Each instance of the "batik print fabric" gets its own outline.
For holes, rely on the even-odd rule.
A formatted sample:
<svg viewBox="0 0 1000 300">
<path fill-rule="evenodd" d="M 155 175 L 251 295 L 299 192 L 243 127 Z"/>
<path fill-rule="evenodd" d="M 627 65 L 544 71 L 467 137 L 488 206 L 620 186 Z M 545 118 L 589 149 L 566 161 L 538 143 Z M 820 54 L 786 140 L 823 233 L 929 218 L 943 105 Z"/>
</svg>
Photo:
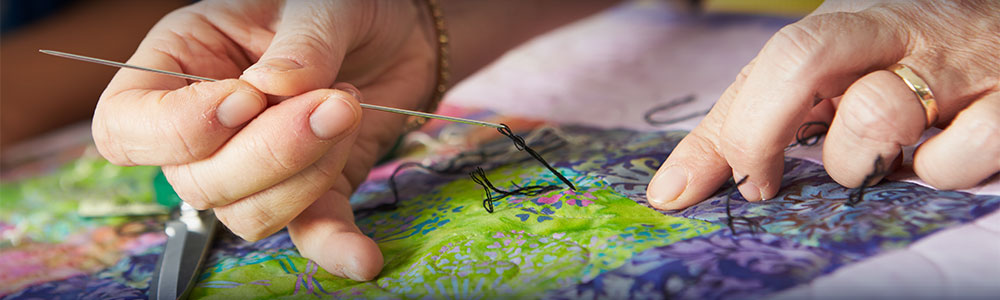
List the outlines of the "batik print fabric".
<svg viewBox="0 0 1000 300">
<path fill-rule="evenodd" d="M 217 243 L 192 295 L 207 298 L 305 298 L 328 297 L 401 299 L 422 298 L 544 298 L 567 299 L 592 298 L 761 298 L 812 280 L 824 274 L 879 253 L 902 247 L 937 230 L 973 220 L 1000 207 L 1000 197 L 938 191 L 907 183 L 887 182 L 869 189 L 861 203 L 848 205 L 849 190 L 834 183 L 817 163 L 787 158 L 783 190 L 775 200 L 748 204 L 727 185 L 708 200 L 683 211 L 657 212 L 645 204 L 645 185 L 658 166 L 685 133 L 679 132 L 641 132 L 579 128 L 546 128 L 527 135 L 527 141 L 579 188 L 575 191 L 560 188 L 537 196 L 511 196 L 495 202 L 492 215 L 483 208 L 484 190 L 467 176 L 478 166 L 484 168 L 490 181 L 500 189 L 537 185 L 561 185 L 557 179 L 525 153 L 516 151 L 509 140 L 499 140 L 473 151 L 443 159 L 429 165 L 430 171 L 419 168 L 402 169 L 395 178 L 400 197 L 394 210 L 361 210 L 356 219 L 361 229 L 378 243 L 386 258 L 385 267 L 375 281 L 360 283 L 332 276 L 298 254 L 285 231 L 251 244 L 225 233 Z M 388 179 L 375 176 L 360 187 L 351 201 L 360 205 L 394 202 Z M 11 297 L 60 295 L 59 286 L 76 286 L 87 277 L 48 283 L 21 291 Z M 152 263 L 142 255 L 130 256 L 132 268 L 147 270 Z M 149 285 L 121 285 L 123 295 L 143 294 Z M 734 218 L 732 229 L 725 211 L 727 200 Z M 381 168 L 394 169 L 399 163 L 391 163 Z"/>
<path fill-rule="evenodd" d="M 88 204 L 114 203 L 121 206 L 154 205 L 152 195 L 155 167 L 124 168 L 112 165 L 92 152 L 61 167 L 56 168 L 46 175 L 0 183 L 0 297 L 14 295 L 26 288 L 41 295 L 57 295 L 66 294 L 91 298 L 105 298 L 110 295 L 143 297 L 152 267 L 146 261 L 155 261 L 159 254 L 158 246 L 164 242 L 165 236 L 162 231 L 163 217 L 127 217 L 121 216 L 97 218 L 84 217 L 79 214 L 80 208 Z M 15 173 L 23 169 L 4 170 Z"/>
</svg>

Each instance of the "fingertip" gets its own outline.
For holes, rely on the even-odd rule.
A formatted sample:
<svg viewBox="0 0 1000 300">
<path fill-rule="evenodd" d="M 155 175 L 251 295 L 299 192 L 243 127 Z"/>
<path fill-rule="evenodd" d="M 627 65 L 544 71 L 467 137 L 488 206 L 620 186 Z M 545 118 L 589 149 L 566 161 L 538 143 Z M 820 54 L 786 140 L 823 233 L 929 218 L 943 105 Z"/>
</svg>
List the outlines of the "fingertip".
<svg viewBox="0 0 1000 300">
<path fill-rule="evenodd" d="M 329 87 L 335 76 L 335 69 L 328 69 L 324 66 L 307 65 L 292 59 L 277 57 L 264 59 L 245 70 L 240 79 L 246 81 L 267 94 L 281 96 L 293 96 L 317 89 Z"/>
<path fill-rule="evenodd" d="M 332 139 L 350 132 L 360 124 L 361 110 L 356 99 L 344 93 L 333 92 L 327 95 L 325 99 L 313 110 L 309 117 L 310 126 L 315 136 L 325 140 Z"/>
<path fill-rule="evenodd" d="M 784 171 L 785 148 L 789 141 L 793 140 L 798 127 L 794 131 L 778 130 L 774 127 L 763 131 L 746 131 L 750 126 L 739 126 L 731 125 L 723 130 L 723 135 L 727 137 L 720 147 L 728 165 L 732 167 L 730 174 L 735 181 L 746 177 L 746 182 L 737 188 L 746 201 L 759 201 L 773 198 L 778 192 Z M 797 120 L 797 124 L 802 122 Z"/>
<path fill-rule="evenodd" d="M 656 208 L 662 210 L 678 210 L 685 209 L 700 202 L 701 200 L 690 197 L 684 198 L 680 197 L 677 199 L 675 199 L 669 202 L 658 205 L 652 205 Z"/>
<path fill-rule="evenodd" d="M 333 85 L 333 88 L 344 92 L 352 96 L 354 100 L 359 102 L 362 101 L 362 98 L 360 90 L 352 84 L 345 82 L 340 82 Z"/>
<path fill-rule="evenodd" d="M 349 278 L 359 281 L 368 281 L 374 279 L 380 272 L 384 265 L 384 259 L 380 249 L 375 242 L 366 236 L 359 233 L 346 233 L 345 241 L 349 241 L 353 240 L 359 247 L 355 247 L 355 254 L 352 260 L 353 264 L 349 268 L 345 270 Z"/>
<path fill-rule="evenodd" d="M 255 72 L 261 72 L 266 73 L 279 74 L 300 69 L 302 69 L 303 65 L 293 60 L 285 58 L 275 57 L 276 58 L 271 58 L 260 61 L 248 68 L 248 71 Z"/>
<path fill-rule="evenodd" d="M 235 128 L 243 125 L 255 117 L 263 111 L 266 105 L 266 99 L 259 93 L 250 89 L 239 87 L 223 99 L 216 109 L 216 117 L 221 124 L 228 128 Z"/>
<path fill-rule="evenodd" d="M 263 95 L 248 83 L 233 79 L 211 82 L 197 82 L 170 90 L 152 89 L 136 89 L 104 94 L 94 113 L 93 129 L 95 142 L 99 151 L 113 162 L 131 165 L 169 165 L 187 163 L 204 159 L 214 153 L 238 131 L 234 130 L 246 123 L 265 109 L 266 103 Z"/>
<path fill-rule="evenodd" d="M 360 233 L 354 232 L 336 232 L 331 234 L 320 243 L 314 245 L 319 247 L 315 249 L 301 249 L 303 256 L 315 262 L 321 267 L 332 274 L 358 281 L 368 281 L 374 279 L 383 268 L 384 260 L 380 249 L 376 243 L 368 237 Z"/>
<path fill-rule="evenodd" d="M 848 188 L 856 188 L 862 186 L 872 186 L 880 182 L 893 171 L 901 167 L 903 160 L 901 151 L 890 154 L 868 153 L 856 153 L 848 160 L 835 154 L 828 154 L 824 148 L 823 163 L 828 175 L 836 182 L 841 185 Z M 875 157 L 870 160 L 858 160 L 859 157 Z"/>
<path fill-rule="evenodd" d="M 744 198 L 748 201 L 753 202 L 762 200 L 767 199 L 762 193 L 762 191 L 754 181 L 754 180 L 735 171 L 734 170 L 733 175 L 734 180 L 743 181 L 743 183 L 738 185 L 737 189 Z"/>
<path fill-rule="evenodd" d="M 688 183 L 688 173 L 683 166 L 673 165 L 660 169 L 654 176 L 647 187 L 646 195 L 649 203 L 656 208 L 666 210 L 675 209 L 676 205 L 675 201 L 684 191 Z"/>
<path fill-rule="evenodd" d="M 290 96 L 295 94 L 286 87 L 288 84 L 281 77 L 286 77 L 293 71 L 303 69 L 302 65 L 289 59 L 281 58 L 272 58 L 259 61 L 245 70 L 239 78 L 262 90 L 269 94 L 284 96 Z"/>
<path fill-rule="evenodd" d="M 681 141 L 659 169 L 647 188 L 647 199 L 653 207 L 662 210 L 675 210 L 687 208 L 706 199 L 728 179 L 731 171 L 726 161 L 715 151 L 710 139 L 706 138 L 696 129 Z"/>
</svg>

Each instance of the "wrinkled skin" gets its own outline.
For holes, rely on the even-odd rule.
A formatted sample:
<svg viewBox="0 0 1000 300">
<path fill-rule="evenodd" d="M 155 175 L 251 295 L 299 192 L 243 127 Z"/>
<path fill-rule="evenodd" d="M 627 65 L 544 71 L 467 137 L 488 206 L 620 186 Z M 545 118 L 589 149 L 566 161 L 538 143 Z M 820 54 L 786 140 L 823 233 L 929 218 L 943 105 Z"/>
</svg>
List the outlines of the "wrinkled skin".
<svg viewBox="0 0 1000 300">
<path fill-rule="evenodd" d="M 389 113 L 361 111 L 358 101 L 412 109 L 422 108 L 434 84 L 435 45 L 427 32 L 430 27 L 412 1 L 204 1 L 168 14 L 150 31 L 128 63 L 226 80 L 189 83 L 182 79 L 124 69 L 115 76 L 100 99 L 93 123 L 93 134 L 101 155 L 119 165 L 159 165 L 184 201 L 199 209 L 213 209 L 220 220 L 234 233 L 250 241 L 261 239 L 285 227 L 302 254 L 333 274 L 358 280 L 370 280 L 382 269 L 383 259 L 378 247 L 355 226 L 348 198 L 380 155 L 397 139 L 405 119 Z"/>
<path fill-rule="evenodd" d="M 999 1 L 903 1 L 882 3 L 850 1 L 829 1 L 813 14 L 780 30 L 741 72 L 704 120 L 679 144 L 654 177 L 648 189 L 649 201 L 659 209 L 682 209 L 705 199 L 730 177 L 749 180 L 738 188 L 747 200 L 756 201 L 773 197 L 778 193 L 783 169 L 783 150 L 792 140 L 796 131 L 803 122 L 821 121 L 831 124 L 823 149 L 823 162 L 830 176 L 845 187 L 857 187 L 873 169 L 873 162 L 881 155 L 883 168 L 890 168 L 899 157 L 901 147 L 916 144 L 928 125 L 942 127 L 944 131 L 924 143 L 916 151 L 913 167 L 920 178 L 937 188 L 952 189 L 974 186 L 1000 170 L 1000 37 Z M 906 64 L 931 87 L 941 113 L 938 123 L 927 125 L 924 109 L 914 94 L 897 75 L 884 69 L 896 63 Z"/>
</svg>

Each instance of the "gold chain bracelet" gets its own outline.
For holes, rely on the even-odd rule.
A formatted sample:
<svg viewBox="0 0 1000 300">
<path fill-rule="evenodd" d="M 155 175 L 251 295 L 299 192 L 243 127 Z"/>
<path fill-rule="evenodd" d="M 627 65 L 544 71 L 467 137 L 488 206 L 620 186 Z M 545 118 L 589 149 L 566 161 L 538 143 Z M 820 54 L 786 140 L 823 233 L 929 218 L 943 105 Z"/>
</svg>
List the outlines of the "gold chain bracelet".
<svg viewBox="0 0 1000 300">
<path fill-rule="evenodd" d="M 424 0 L 430 14 L 437 45 L 437 70 L 436 83 L 431 95 L 430 100 L 424 107 L 424 111 L 432 113 L 436 110 L 448 88 L 450 76 L 449 53 L 449 37 L 443 15 L 442 11 L 437 0 Z M 417 117 L 410 117 L 407 123 L 407 131 L 415 130 L 427 122 L 427 118 Z"/>
</svg>

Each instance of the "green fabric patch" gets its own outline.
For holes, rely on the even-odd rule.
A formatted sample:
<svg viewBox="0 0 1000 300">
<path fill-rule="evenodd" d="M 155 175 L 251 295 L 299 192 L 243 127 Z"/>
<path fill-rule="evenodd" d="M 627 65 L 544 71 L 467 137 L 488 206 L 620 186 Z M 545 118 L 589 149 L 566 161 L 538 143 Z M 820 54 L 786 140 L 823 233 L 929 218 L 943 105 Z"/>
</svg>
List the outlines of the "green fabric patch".
<svg viewBox="0 0 1000 300">
<path fill-rule="evenodd" d="M 330 295 L 367 298 L 418 298 L 457 295 L 464 297 L 526 297 L 592 279 L 602 272 L 619 267 L 637 252 L 720 230 L 720 226 L 702 221 L 666 216 L 638 204 L 614 191 L 602 180 L 583 176 L 570 169 L 560 168 L 561 172 L 577 184 L 578 190 L 559 189 L 534 197 L 514 196 L 495 202 L 495 212 L 491 214 L 480 206 L 486 193 L 469 178 L 459 178 L 427 192 L 404 200 L 396 210 L 379 213 L 357 221 L 364 232 L 375 239 L 385 256 L 385 267 L 376 281 L 360 283 L 334 277 L 303 258 L 287 253 L 259 253 L 259 257 L 239 259 L 260 261 L 253 263 L 228 262 L 225 268 L 209 266 L 192 296 L 245 297 L 252 295 L 284 295 L 301 296 Z M 486 176 L 501 189 L 530 185 L 556 185 L 559 181 L 540 166 L 520 164 L 488 171 Z M 252 283 L 265 277 L 267 282 Z"/>
</svg>

